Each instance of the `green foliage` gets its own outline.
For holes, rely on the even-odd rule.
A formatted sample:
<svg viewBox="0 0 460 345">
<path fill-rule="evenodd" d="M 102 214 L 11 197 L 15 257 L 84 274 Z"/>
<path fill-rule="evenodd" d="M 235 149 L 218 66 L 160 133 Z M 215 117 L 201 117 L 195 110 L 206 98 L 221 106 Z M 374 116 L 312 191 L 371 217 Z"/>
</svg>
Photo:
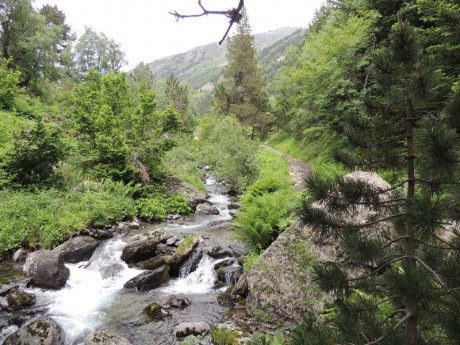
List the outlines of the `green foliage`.
<svg viewBox="0 0 460 345">
<path fill-rule="evenodd" d="M 98 34 L 89 27 L 85 27 L 85 32 L 79 39 L 75 47 L 77 69 L 80 76 L 85 76 L 92 68 L 103 74 L 119 71 L 126 62 L 125 59 L 125 53 L 121 52 L 120 44 L 116 43 L 113 39 L 110 39 L 103 33 Z"/>
<path fill-rule="evenodd" d="M 296 200 L 296 196 L 292 189 L 292 184 L 288 172 L 288 164 L 282 157 L 275 153 L 265 150 L 260 152 L 261 172 L 261 177 L 250 186 L 241 200 L 241 209 L 234 222 L 237 234 L 240 239 L 247 243 L 254 254 L 258 254 L 265 249 L 276 239 L 279 234 L 291 224 L 292 220 L 291 215 Z"/>
<path fill-rule="evenodd" d="M 150 221 L 159 221 L 164 220 L 167 214 L 163 200 L 154 198 L 155 199 L 140 199 L 136 201 L 139 216 L 143 219 Z"/>
<path fill-rule="evenodd" d="M 148 198 L 141 198 L 136 201 L 137 208 L 139 216 L 143 219 L 150 221 L 163 221 L 168 214 L 177 214 L 186 215 L 191 213 L 191 209 L 188 204 L 189 204 L 188 199 L 182 196 L 178 195 L 169 196 L 159 195 L 155 195 L 154 197 Z"/>
<path fill-rule="evenodd" d="M 253 337 L 249 342 L 246 343 L 249 345 L 282 345 L 286 344 L 286 343 L 282 335 L 277 335 L 273 336 L 256 333 Z"/>
<path fill-rule="evenodd" d="M 227 55 L 228 63 L 223 71 L 223 78 L 215 88 L 214 97 L 215 106 L 218 112 L 224 115 L 234 115 L 240 122 L 253 128 L 252 137 L 255 131 L 259 132 L 259 135 L 265 135 L 270 122 L 270 117 L 267 112 L 268 110 L 268 97 L 266 93 L 266 81 L 258 64 L 258 59 L 254 45 L 254 36 L 251 35 L 251 30 L 245 10 L 243 10 L 243 17 L 238 26 L 238 33 L 230 39 L 227 48 Z"/>
<path fill-rule="evenodd" d="M 250 251 L 245 257 L 244 259 L 243 266 L 243 270 L 245 274 L 249 271 L 254 264 L 256 262 L 257 262 L 260 257 L 260 254 L 254 251 Z"/>
<path fill-rule="evenodd" d="M 9 109 L 13 108 L 15 99 L 19 93 L 19 89 L 18 85 L 20 76 L 20 72 L 17 70 L 12 70 L 8 68 L 9 60 L 0 59 L 0 109 Z"/>
<path fill-rule="evenodd" d="M 291 215 L 293 203 L 292 191 L 280 191 L 272 193 L 268 193 L 251 199 L 250 205 L 242 205 L 241 211 L 237 216 L 234 222 L 238 237 L 250 246 L 250 248 L 256 252 L 259 253 L 265 249 L 276 239 L 279 234 L 291 224 Z"/>
<path fill-rule="evenodd" d="M 179 195 L 176 195 L 172 196 L 168 196 L 166 199 L 166 206 L 165 204 L 167 214 L 177 214 L 186 215 L 191 213 L 192 211 L 189 205 L 189 201 L 186 197 Z"/>
<path fill-rule="evenodd" d="M 70 192 L 62 192 L 53 189 L 36 193 L 25 192 L 1 191 L 0 219 L 2 219 L 2 231 L 0 235 L 1 242 L 0 247 L 0 256 L 21 246 L 31 246 L 47 248 L 51 248 L 62 242 L 65 237 L 88 226 L 101 226 L 118 222 L 126 218 L 130 218 L 136 215 L 136 207 L 131 195 L 134 191 L 133 187 L 108 180 L 99 183 L 83 182 Z"/>
<path fill-rule="evenodd" d="M 23 186 L 30 186 L 51 185 L 57 182 L 57 176 L 55 170 L 55 166 L 64 158 L 65 150 L 61 134 L 57 128 L 53 128 L 44 124 L 43 120 L 40 116 L 36 121 L 32 129 L 23 129 L 21 133 L 15 138 L 12 152 L 6 158 L 5 170 L 11 177 L 12 181 Z"/>
<path fill-rule="evenodd" d="M 226 328 L 220 328 L 216 327 L 218 328 L 213 328 L 211 332 L 213 344 L 218 345 L 237 345 L 239 344 L 238 337 L 238 333 L 234 331 L 232 331 Z"/>
<path fill-rule="evenodd" d="M 177 144 L 169 151 L 165 153 L 164 162 L 167 168 L 172 174 L 177 176 L 191 185 L 201 192 L 205 192 L 205 187 L 202 180 L 203 175 L 203 171 L 199 168 L 201 164 L 203 164 L 202 154 L 198 142 L 187 135 L 188 136 L 183 136 L 177 140 Z"/>
<path fill-rule="evenodd" d="M 242 191 L 256 179 L 258 174 L 257 144 L 249 139 L 246 134 L 246 128 L 241 125 L 236 119 L 229 117 L 222 118 L 206 117 L 201 119 L 200 145 L 204 152 L 205 156 L 203 160 L 205 164 L 211 164 L 214 172 L 218 178 L 226 181 L 233 190 L 238 191 Z"/>
</svg>

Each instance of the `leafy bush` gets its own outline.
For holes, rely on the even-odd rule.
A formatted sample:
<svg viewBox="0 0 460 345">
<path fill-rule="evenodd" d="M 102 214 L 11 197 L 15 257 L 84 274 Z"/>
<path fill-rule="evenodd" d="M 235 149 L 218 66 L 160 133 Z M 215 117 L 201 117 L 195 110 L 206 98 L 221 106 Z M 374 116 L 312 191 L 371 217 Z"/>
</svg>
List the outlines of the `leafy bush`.
<svg viewBox="0 0 460 345">
<path fill-rule="evenodd" d="M 10 109 L 13 107 L 16 96 L 19 94 L 18 82 L 19 83 L 20 72 L 16 70 L 12 70 L 8 68 L 9 60 L 2 59 L 0 62 L 0 109 Z"/>
<path fill-rule="evenodd" d="M 240 124 L 237 120 L 228 116 L 223 118 L 211 117 L 203 118 L 201 122 L 201 131 L 200 136 L 202 149 L 204 152 L 204 162 L 213 166 L 213 171 L 217 177 L 226 181 L 234 191 L 240 191 L 244 190 L 257 179 L 259 173 L 258 164 L 258 145 L 254 141 L 250 140 L 245 127 Z"/>
<path fill-rule="evenodd" d="M 60 132 L 55 128 L 46 125 L 40 116 L 32 129 L 23 129 L 20 135 L 16 138 L 12 152 L 7 157 L 5 169 L 12 178 L 13 181 L 23 186 L 30 186 L 51 185 L 56 184 L 58 177 L 55 173 L 55 167 L 62 158 L 63 160 L 65 153 L 65 149 Z"/>
<path fill-rule="evenodd" d="M 192 211 L 189 205 L 189 200 L 185 197 L 180 195 L 176 195 L 174 196 L 170 196 L 166 198 L 166 213 L 169 214 L 179 214 L 183 215 L 190 214 Z"/>
<path fill-rule="evenodd" d="M 136 201 L 137 206 L 138 214 L 141 218 L 150 221 L 161 221 L 166 217 L 167 213 L 165 207 L 165 205 L 163 201 L 159 199 L 147 199 L 143 198 Z"/>
</svg>

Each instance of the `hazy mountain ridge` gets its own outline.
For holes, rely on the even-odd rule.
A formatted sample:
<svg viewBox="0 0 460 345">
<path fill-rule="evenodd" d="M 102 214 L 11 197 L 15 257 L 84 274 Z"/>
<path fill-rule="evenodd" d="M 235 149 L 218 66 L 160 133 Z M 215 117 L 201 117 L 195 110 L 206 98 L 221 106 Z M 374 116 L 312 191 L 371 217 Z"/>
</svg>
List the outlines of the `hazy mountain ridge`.
<svg viewBox="0 0 460 345">
<path fill-rule="evenodd" d="M 151 69 L 156 80 L 164 79 L 172 72 L 179 80 L 188 82 L 192 89 L 209 89 L 215 84 L 220 77 L 222 68 L 226 63 L 226 42 L 220 46 L 216 43 L 213 43 L 198 47 L 184 53 L 174 55 L 154 61 L 148 64 Z M 288 46 L 299 44 L 305 37 L 306 29 L 288 27 L 270 31 L 265 33 L 255 34 L 255 46 L 260 55 L 260 61 L 266 70 L 269 77 L 273 76 L 282 64 L 283 54 Z"/>
</svg>

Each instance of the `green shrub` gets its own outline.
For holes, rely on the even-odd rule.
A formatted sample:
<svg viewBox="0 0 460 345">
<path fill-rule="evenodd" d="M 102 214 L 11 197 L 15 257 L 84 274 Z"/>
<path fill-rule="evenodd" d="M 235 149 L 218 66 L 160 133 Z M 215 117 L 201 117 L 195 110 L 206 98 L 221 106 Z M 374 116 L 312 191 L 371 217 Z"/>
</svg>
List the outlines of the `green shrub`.
<svg viewBox="0 0 460 345">
<path fill-rule="evenodd" d="M 20 135 L 16 137 L 12 151 L 7 157 L 7 161 L 5 169 L 12 178 L 13 181 L 23 186 L 47 186 L 54 185 L 58 182 L 59 178 L 56 174 L 54 168 L 65 155 L 65 148 L 60 131 L 56 128 L 46 125 L 40 116 L 32 129 L 23 129 Z"/>
<path fill-rule="evenodd" d="M 165 205 L 163 201 L 159 199 L 147 199 L 143 198 L 136 201 L 137 208 L 139 217 L 146 220 L 151 221 L 160 221 L 166 218 L 167 213 L 165 207 Z"/>
<path fill-rule="evenodd" d="M 0 62 L 0 109 L 10 109 L 13 107 L 16 96 L 19 94 L 19 89 L 18 84 L 19 82 L 20 72 L 16 70 L 12 70 L 8 68 L 9 60 L 2 59 Z"/>
<path fill-rule="evenodd" d="M 227 116 L 222 118 L 214 117 L 206 117 L 201 120 L 201 128 L 200 139 L 201 147 L 204 153 L 203 162 L 204 163 L 213 165 L 213 173 L 219 178 L 226 181 L 233 190 L 238 191 L 243 191 L 256 180 L 259 174 L 259 164 L 257 154 L 259 150 L 257 143 L 249 139 L 247 129 L 235 119 Z"/>
<path fill-rule="evenodd" d="M 179 195 L 173 195 L 175 196 L 170 196 L 166 198 L 166 204 L 165 206 L 167 215 L 168 214 L 178 214 L 185 215 L 189 214 L 193 211 L 192 210 L 189 205 L 189 201 L 186 197 Z"/>
</svg>

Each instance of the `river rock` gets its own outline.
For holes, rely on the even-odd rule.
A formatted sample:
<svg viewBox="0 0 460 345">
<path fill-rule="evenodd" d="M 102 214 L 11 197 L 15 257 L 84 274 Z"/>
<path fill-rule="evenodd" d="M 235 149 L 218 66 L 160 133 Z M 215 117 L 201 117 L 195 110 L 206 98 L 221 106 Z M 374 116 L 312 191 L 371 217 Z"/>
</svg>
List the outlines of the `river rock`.
<svg viewBox="0 0 460 345">
<path fill-rule="evenodd" d="M 221 261 L 215 264 L 214 269 L 217 270 L 223 267 L 229 266 L 234 264 L 235 263 L 235 259 L 233 258 L 226 258 Z"/>
<path fill-rule="evenodd" d="M 216 206 L 209 202 L 203 202 L 205 203 L 201 203 L 196 206 L 195 214 L 200 215 L 218 215 L 219 213 L 219 211 Z"/>
<path fill-rule="evenodd" d="M 156 230 L 146 234 L 142 235 L 137 238 L 128 244 L 123 250 L 121 257 L 122 260 L 128 263 L 133 263 L 145 260 L 155 256 L 156 252 L 156 246 L 160 243 L 164 243 L 170 238 L 174 236 L 162 230 Z"/>
<path fill-rule="evenodd" d="M 128 340 L 122 337 L 111 334 L 104 332 L 92 332 L 85 337 L 84 345 L 133 345 Z"/>
<path fill-rule="evenodd" d="M 185 276 L 195 271 L 204 255 L 204 251 L 198 248 L 194 250 L 193 251 L 189 257 L 184 261 L 180 268 L 181 274 L 185 274 L 183 275 Z"/>
<path fill-rule="evenodd" d="M 70 275 L 69 269 L 64 265 L 64 261 L 61 256 L 60 251 L 52 250 L 40 250 L 30 254 L 27 259 L 23 267 L 24 273 L 31 278 L 30 283 L 35 286 L 47 289 L 59 289 L 63 287 Z"/>
<path fill-rule="evenodd" d="M 128 282 L 124 284 L 124 288 L 130 289 L 134 288 L 138 291 L 148 291 L 157 288 L 169 280 L 169 266 L 163 266 L 155 270 L 144 272 L 128 281 Z"/>
<path fill-rule="evenodd" d="M 71 238 L 54 249 L 54 251 L 60 252 L 64 262 L 75 263 L 89 260 L 96 249 L 99 245 L 100 241 L 92 237 L 88 236 L 79 236 L 77 237 Z"/>
<path fill-rule="evenodd" d="M 28 325 L 24 326 L 14 333 L 7 337 L 3 345 L 18 345 L 22 344 L 31 345 L 64 345 L 64 336 L 61 327 L 56 322 L 49 318 L 41 318 Z"/>
<path fill-rule="evenodd" d="M 261 255 L 247 273 L 248 294 L 246 304 L 249 314 L 256 317 L 263 315 L 266 320 L 274 325 L 287 324 L 297 324 L 301 323 L 305 314 L 311 309 L 319 312 L 323 306 L 323 302 L 330 297 L 313 282 L 311 265 L 316 261 L 317 249 L 311 240 L 311 228 L 301 226 L 297 220 L 278 237 Z M 308 306 L 298 301 L 311 301 Z"/>
<path fill-rule="evenodd" d="M 158 303 L 154 302 L 150 304 L 143 311 L 152 319 L 157 321 L 162 320 L 168 317 L 171 317 L 171 314 L 166 310 L 161 307 Z"/>
<path fill-rule="evenodd" d="M 157 256 L 155 257 L 138 263 L 134 266 L 147 270 L 154 270 L 168 264 L 171 260 L 171 256 Z"/>
<path fill-rule="evenodd" d="M 26 250 L 22 248 L 19 248 L 14 254 L 12 260 L 15 262 L 24 262 L 29 254 L 29 251 Z"/>
<path fill-rule="evenodd" d="M 240 266 L 229 266 L 225 267 L 222 267 L 217 270 L 218 280 L 226 284 L 230 284 L 232 285 L 237 283 L 242 274 L 242 267 Z"/>
<path fill-rule="evenodd" d="M 182 263 L 187 259 L 194 249 L 199 245 L 200 239 L 195 235 L 189 235 L 182 240 L 176 249 L 169 263 L 171 270 L 171 276 L 178 276 L 180 272 L 180 268 Z"/>
<path fill-rule="evenodd" d="M 174 253 L 176 249 L 175 248 L 162 243 L 161 243 L 156 246 L 155 254 L 157 255 L 164 256 L 172 256 Z"/>
<path fill-rule="evenodd" d="M 195 188 L 178 177 L 176 176 L 170 176 L 165 179 L 164 184 L 167 190 L 170 194 L 179 194 L 185 196 L 189 201 L 190 206 L 194 211 L 198 204 L 204 202 L 206 198 L 205 194 L 199 191 Z"/>
<path fill-rule="evenodd" d="M 181 338 L 186 337 L 190 335 L 203 335 L 209 333 L 211 329 L 211 327 L 208 323 L 204 322 L 185 322 L 187 323 L 182 323 L 176 326 L 173 330 L 177 337 Z"/>
<path fill-rule="evenodd" d="M 108 239 L 113 237 L 113 232 L 107 229 L 95 229 L 87 228 L 89 229 L 85 229 L 80 232 L 80 235 L 86 236 L 90 236 L 94 238 L 99 240 L 103 240 Z"/>
<path fill-rule="evenodd" d="M 248 296 L 248 292 L 249 292 L 248 288 L 247 275 L 243 274 L 233 288 L 231 292 L 231 297 L 234 299 L 238 297 L 239 296 L 245 298 Z"/>
<path fill-rule="evenodd" d="M 169 297 L 167 302 L 170 307 L 175 308 L 183 309 L 191 304 L 190 300 L 184 297 L 178 297 L 173 295 Z"/>
<path fill-rule="evenodd" d="M 228 257 L 232 257 L 233 255 L 233 253 L 231 249 L 227 247 L 225 249 L 220 246 L 214 246 L 209 250 L 208 254 L 211 258 L 216 259 L 222 259 Z"/>
<path fill-rule="evenodd" d="M 34 294 L 29 293 L 16 289 L 18 288 L 14 288 L 9 291 L 7 298 L 8 305 L 11 309 L 15 311 L 32 306 L 36 303 L 36 299 Z"/>
</svg>

